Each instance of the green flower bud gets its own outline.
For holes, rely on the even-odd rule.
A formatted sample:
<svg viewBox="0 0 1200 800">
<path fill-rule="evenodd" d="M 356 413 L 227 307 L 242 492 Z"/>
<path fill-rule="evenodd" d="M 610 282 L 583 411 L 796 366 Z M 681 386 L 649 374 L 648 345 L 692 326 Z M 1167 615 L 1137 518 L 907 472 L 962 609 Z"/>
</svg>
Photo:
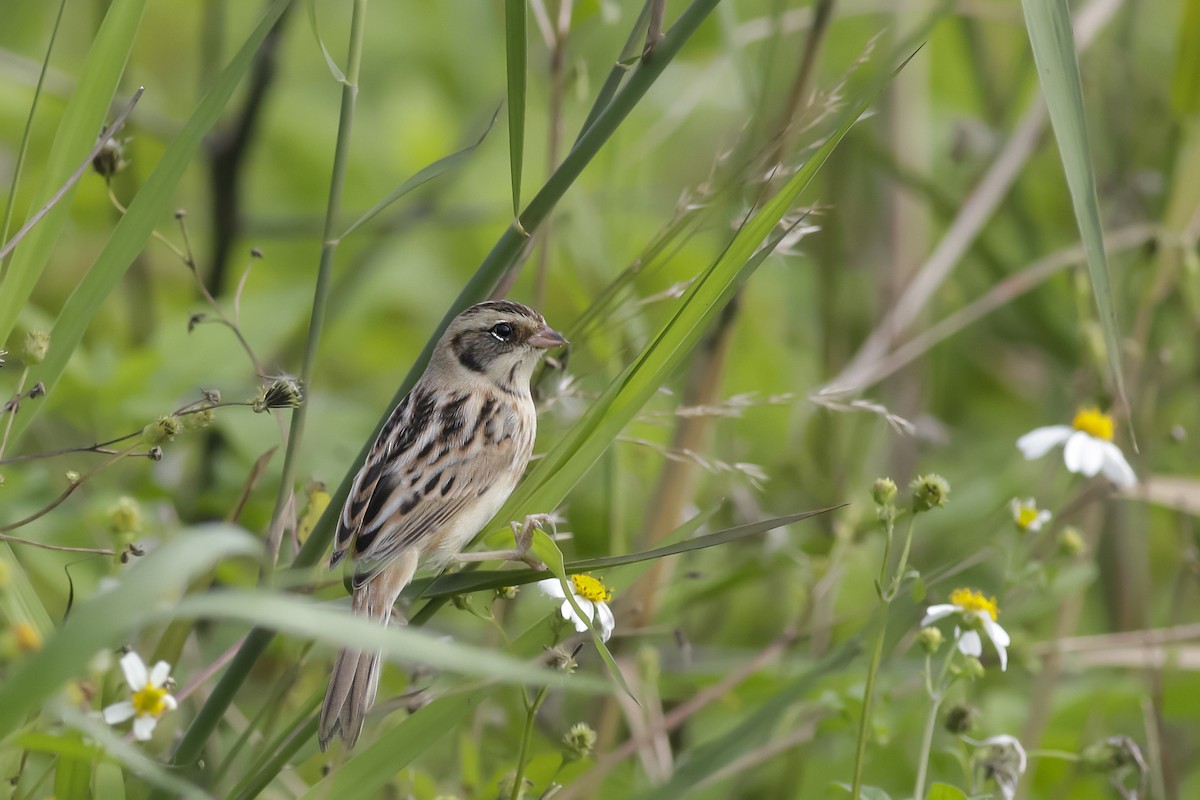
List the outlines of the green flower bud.
<svg viewBox="0 0 1200 800">
<path fill-rule="evenodd" d="M 214 419 L 215 413 L 210 407 L 202 410 L 184 414 L 179 417 L 183 430 L 188 431 L 198 430 L 208 427 Z"/>
<path fill-rule="evenodd" d="M 1066 526 L 1060 532 L 1058 538 L 1058 549 L 1061 554 L 1068 557 L 1076 557 L 1082 555 L 1086 549 L 1086 545 L 1082 536 L 1078 530 L 1071 526 Z"/>
<path fill-rule="evenodd" d="M 597 733 L 588 725 L 582 722 L 573 725 L 563 738 L 563 743 L 567 749 L 567 759 L 571 761 L 585 758 L 591 754 L 595 747 L 597 739 Z"/>
<path fill-rule="evenodd" d="M 914 512 L 923 512 L 944 506 L 948 500 L 951 485 L 943 478 L 935 473 L 917 477 L 910 486 L 912 493 L 912 507 Z"/>
<path fill-rule="evenodd" d="M 508 600 L 515 599 L 519 593 L 520 586 L 508 586 L 495 589 L 495 595 L 497 599 Z"/>
<path fill-rule="evenodd" d="M 941 631 L 935 627 L 925 627 L 917 634 L 917 641 L 925 652 L 930 655 L 935 654 L 940 648 L 944 641 L 944 637 Z"/>
<path fill-rule="evenodd" d="M 140 506 L 136 500 L 128 496 L 122 496 L 107 510 L 110 530 L 117 535 L 137 533 L 142 530 L 142 514 Z"/>
<path fill-rule="evenodd" d="M 173 441 L 176 435 L 180 432 L 182 427 L 178 418 L 173 415 L 161 417 L 143 428 L 142 437 L 144 442 L 150 445 L 159 445 L 165 442 Z"/>
<path fill-rule="evenodd" d="M 963 660 L 964 673 L 973 679 L 978 679 L 983 677 L 986 671 L 982 663 L 977 657 L 971 656 L 966 656 Z"/>
<path fill-rule="evenodd" d="M 879 478 L 874 483 L 872 487 L 872 496 L 876 504 L 882 506 L 891 505 L 894 501 L 898 491 L 895 483 L 889 478 Z"/>
<path fill-rule="evenodd" d="M 48 332 L 42 331 L 30 331 L 25 335 L 22 352 L 22 358 L 28 364 L 39 364 L 43 362 L 48 352 L 50 344 L 50 336 Z"/>
</svg>

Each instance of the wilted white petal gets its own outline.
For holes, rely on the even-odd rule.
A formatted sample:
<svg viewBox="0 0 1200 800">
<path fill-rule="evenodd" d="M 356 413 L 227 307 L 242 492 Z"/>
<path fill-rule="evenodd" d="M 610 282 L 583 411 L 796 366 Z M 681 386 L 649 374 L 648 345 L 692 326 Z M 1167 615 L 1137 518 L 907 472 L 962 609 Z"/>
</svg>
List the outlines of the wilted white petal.
<svg viewBox="0 0 1200 800">
<path fill-rule="evenodd" d="M 172 695 L 168 694 L 163 696 L 162 700 L 165 711 L 174 711 L 178 707 L 176 699 Z"/>
<path fill-rule="evenodd" d="M 1017 738 L 1013 736 L 1005 734 L 990 737 L 980 743 L 983 745 L 997 745 L 1011 749 L 1018 759 L 1018 771 L 1022 774 L 1026 771 L 1027 763 L 1027 758 L 1025 750 Z"/>
<path fill-rule="evenodd" d="M 155 688 L 161 688 L 169 676 L 170 672 L 170 665 L 165 661 L 159 661 L 154 665 L 149 674 L 149 684 Z"/>
<path fill-rule="evenodd" d="M 134 707 L 130 701 L 122 701 L 103 708 L 102 712 L 103 718 L 106 723 L 110 725 L 118 724 L 127 720 L 134 716 L 135 712 Z"/>
<path fill-rule="evenodd" d="M 977 632 L 972 630 L 961 633 L 958 639 L 958 648 L 961 653 L 969 656 L 980 657 L 982 654 L 982 642 Z"/>
<path fill-rule="evenodd" d="M 1017 446 L 1028 461 L 1042 457 L 1052 448 L 1068 439 L 1075 430 L 1068 426 L 1058 425 L 1038 428 L 1024 435 L 1017 440 Z"/>
<path fill-rule="evenodd" d="M 143 661 L 136 653 L 131 651 L 121 658 L 120 664 L 129 687 L 134 691 L 139 691 L 145 687 L 148 679 L 147 669 Z"/>
<path fill-rule="evenodd" d="M 950 604 L 940 604 L 938 605 L 930 606 L 920 624 L 922 627 L 961 611 L 958 606 Z"/>
<path fill-rule="evenodd" d="M 157 723 L 157 718 L 151 715 L 139 716 L 134 720 L 133 727 L 134 738 L 141 741 L 149 740 Z"/>
<path fill-rule="evenodd" d="M 615 626 L 615 618 L 608 604 L 604 602 L 596 603 L 598 618 L 596 622 L 602 641 L 608 641 Z"/>
<path fill-rule="evenodd" d="M 1103 456 L 1103 464 L 1102 469 L 1103 473 L 1108 479 L 1121 488 L 1130 488 L 1137 484 L 1136 476 L 1120 449 L 1114 444 L 1110 442 L 1103 442 L 1102 452 Z"/>
<path fill-rule="evenodd" d="M 1103 449 L 1099 446 L 1103 440 L 1099 440 L 1084 432 L 1078 430 L 1068 440 L 1064 449 L 1064 462 L 1069 471 L 1082 474 L 1089 477 L 1095 476 L 1099 472 L 1103 462 Z"/>
<path fill-rule="evenodd" d="M 1006 671 L 1007 663 L 1007 648 L 1011 642 L 1010 636 L 1007 633 L 1001 626 L 989 618 L 984 623 L 984 630 L 998 654 L 1002 671 Z"/>
</svg>

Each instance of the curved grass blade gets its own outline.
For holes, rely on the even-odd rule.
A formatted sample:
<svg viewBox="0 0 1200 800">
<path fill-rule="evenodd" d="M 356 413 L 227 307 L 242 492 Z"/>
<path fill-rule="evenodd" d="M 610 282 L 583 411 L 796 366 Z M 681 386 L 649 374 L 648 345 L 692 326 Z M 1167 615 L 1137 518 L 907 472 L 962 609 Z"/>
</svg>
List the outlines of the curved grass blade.
<svg viewBox="0 0 1200 800">
<path fill-rule="evenodd" d="M 64 704 L 58 712 L 69 725 L 80 731 L 100 746 L 110 756 L 119 762 L 130 772 L 155 787 L 170 792 L 173 797 L 195 800 L 211 800 L 211 795 L 193 784 L 177 776 L 153 759 L 147 756 L 135 745 L 127 741 L 104 723 Z"/>
<path fill-rule="evenodd" d="M 242 529 L 223 525 L 211 525 L 198 528 L 166 543 L 133 567 L 115 589 L 78 604 L 61 628 L 47 639 L 42 649 L 34 653 L 9 673 L 0 688 L 0 739 L 15 729 L 27 714 L 79 673 L 83 666 L 99 650 L 121 644 L 163 605 L 170 606 L 172 598 L 192 579 L 220 561 L 230 558 L 260 555 L 260 545 Z"/>
<path fill-rule="evenodd" d="M 312 32 L 320 48 L 332 77 L 340 84 L 347 85 L 347 78 L 326 46 L 320 34 L 316 13 L 316 0 L 307 0 L 308 16 Z"/>
<path fill-rule="evenodd" d="M 579 560 L 564 564 L 564 572 L 568 575 L 618 567 L 704 549 L 725 544 L 765 532 L 841 508 L 836 506 L 768 519 L 680 541 L 647 551 L 617 556 Z M 529 569 L 464 572 L 414 580 L 405 591 L 404 595 L 430 598 L 448 597 L 479 591 L 529 584 L 550 577 L 547 572 Z M 708 515 L 699 515 L 671 534 L 670 538 L 677 538 L 698 526 Z"/>
<path fill-rule="evenodd" d="M 1121 407 L 1128 413 L 1129 406 L 1121 363 L 1120 333 L 1113 300 L 1109 268 L 1104 245 L 1094 172 L 1091 165 L 1082 89 L 1075 49 L 1074 36 L 1066 3 L 1062 0 L 1022 0 L 1027 29 L 1037 69 L 1058 147 L 1085 253 L 1100 324 L 1103 331 L 1112 383 Z"/>
<path fill-rule="evenodd" d="M 508 121 L 512 191 L 513 218 L 519 217 L 523 158 L 527 78 L 527 0 L 505 0 L 505 27 L 507 78 Z"/>
<path fill-rule="evenodd" d="M 48 392 L 52 392 L 92 318 L 151 236 L 156 223 L 170 206 L 176 186 L 194 157 L 204 137 L 214 125 L 252 62 L 256 52 L 273 25 L 289 4 L 289 0 L 275 0 L 232 60 L 215 80 L 211 88 L 156 165 L 155 169 L 135 196 L 88 273 L 68 298 L 51 331 L 52 345 L 45 360 L 31 370 L 30 382 L 42 381 Z M 18 438 L 45 404 L 37 403 L 13 420 L 11 437 Z M 47 218 L 27 245 L 31 245 L 50 228 L 53 216 L 63 208 L 61 203 Z M 24 247 L 13 261 L 14 274 L 23 254 Z M 94 132 L 82 152 L 90 148 L 95 136 Z M 4 331 L 3 314 L 0 310 L 0 331 Z M 9 299 L 6 280 L 5 302 Z"/>
<path fill-rule="evenodd" d="M 18 189 L 34 120 L 48 69 L 49 62 L 61 23 L 67 0 L 60 0 L 58 9 L 35 86 L 33 96 L 14 163 L 9 195 L 6 202 L 3 222 L 0 226 L 0 242 L 8 239 L 15 207 Z M 0 263 L 0 282 L 7 271 L 8 258 L 1 258 Z"/>
<path fill-rule="evenodd" d="M 420 663 L 443 671 L 524 685 L 545 685 L 581 691 L 596 691 L 604 686 L 583 676 L 572 676 L 539 668 L 492 651 L 444 640 L 410 626 L 384 627 L 331 606 L 297 595 L 287 595 L 261 590 L 228 590 L 184 597 L 175 607 L 158 612 L 156 618 L 200 618 L 238 621 L 341 647 L 381 651 L 385 657 L 400 663 Z"/>
<path fill-rule="evenodd" d="M 498 107 L 480 138 L 472 144 L 456 152 L 442 158 L 426 166 L 413 175 L 348 227 L 338 238 L 343 240 L 362 225 L 368 222 L 400 198 L 456 166 L 472 154 L 484 141 L 494 125 L 499 113 Z"/>
<path fill-rule="evenodd" d="M 133 40 L 139 27 L 146 0 L 115 0 L 109 6 L 80 72 L 80 78 L 66 106 L 45 164 L 41 190 L 35 196 L 35 207 L 40 207 L 63 186 L 84 157 L 94 145 L 108 111 L 133 46 Z M 0 291 L 0 344 L 7 340 L 20 313 L 47 264 L 53 247 L 69 214 L 73 188 L 54 206 L 34 232 L 14 254 Z M 32 411 L 18 418 L 32 416 Z"/>
</svg>

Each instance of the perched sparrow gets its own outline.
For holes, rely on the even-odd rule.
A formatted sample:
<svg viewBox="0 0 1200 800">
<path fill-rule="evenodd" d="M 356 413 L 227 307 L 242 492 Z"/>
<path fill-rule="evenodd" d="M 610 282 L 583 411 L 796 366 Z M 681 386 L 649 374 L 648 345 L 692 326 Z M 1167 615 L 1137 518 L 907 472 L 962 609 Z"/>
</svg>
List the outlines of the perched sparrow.
<svg viewBox="0 0 1200 800">
<path fill-rule="evenodd" d="M 354 481 L 338 522 L 331 567 L 350 554 L 354 566 L 352 612 L 387 626 L 395 601 L 420 565 L 438 567 L 454 559 L 494 515 L 514 489 L 530 458 L 536 431 L 536 412 L 528 384 L 541 352 L 568 343 L 535 310 L 511 301 L 490 301 L 471 306 L 454 319 L 438 343 L 421 378 L 391 414 Z M 338 654 L 320 716 L 318 736 L 322 751 L 336 735 L 353 748 L 376 696 L 382 654 L 345 648 Z"/>
</svg>

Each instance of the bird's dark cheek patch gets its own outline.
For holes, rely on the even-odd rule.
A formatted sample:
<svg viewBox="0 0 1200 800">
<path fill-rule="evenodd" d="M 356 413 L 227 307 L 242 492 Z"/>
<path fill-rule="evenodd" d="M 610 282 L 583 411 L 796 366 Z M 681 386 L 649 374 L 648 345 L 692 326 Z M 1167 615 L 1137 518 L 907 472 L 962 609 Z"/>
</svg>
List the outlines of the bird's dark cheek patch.
<svg viewBox="0 0 1200 800">
<path fill-rule="evenodd" d="M 460 334 L 452 340 L 451 345 L 454 353 L 460 364 L 470 371 L 481 373 L 485 371 L 484 365 L 480 362 L 475 353 L 472 352 L 471 347 L 466 334 Z"/>
</svg>

